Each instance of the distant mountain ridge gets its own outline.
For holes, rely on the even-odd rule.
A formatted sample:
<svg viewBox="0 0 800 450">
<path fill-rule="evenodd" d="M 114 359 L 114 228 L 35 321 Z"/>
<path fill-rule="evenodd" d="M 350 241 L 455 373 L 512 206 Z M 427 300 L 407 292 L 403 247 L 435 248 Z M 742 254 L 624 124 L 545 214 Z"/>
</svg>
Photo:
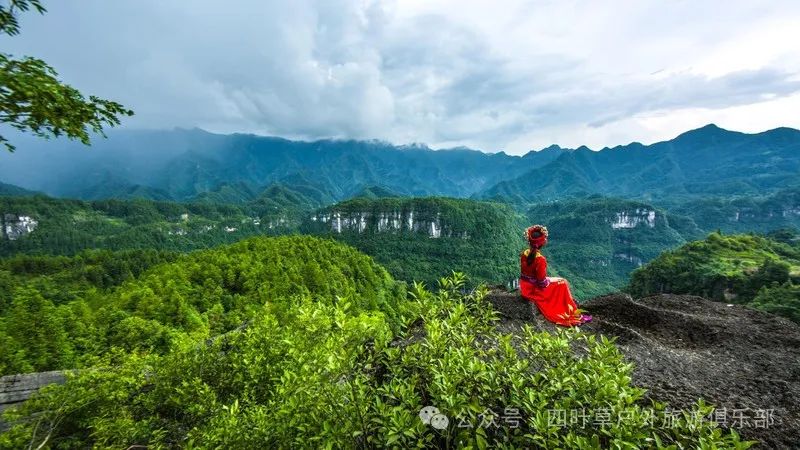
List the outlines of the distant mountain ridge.
<svg viewBox="0 0 800 450">
<path fill-rule="evenodd" d="M 595 194 L 651 200 L 657 199 L 696 198 L 710 195 L 721 196 L 736 196 L 771 193 L 784 188 L 800 186 L 800 130 L 781 128 L 754 134 L 747 134 L 725 130 L 714 125 L 707 126 L 684 133 L 674 139 L 649 145 L 636 143 L 595 151 L 584 148 L 561 152 L 559 157 L 544 166 L 534 168 L 515 178 L 501 182 L 481 192 L 476 198 L 503 200 L 522 204 Z"/>
<path fill-rule="evenodd" d="M 637 142 L 595 151 L 583 146 L 571 150 L 555 145 L 517 157 L 501 153 L 490 154 L 468 149 L 433 150 L 421 145 L 399 146 L 377 141 L 327 140 L 308 142 L 241 134 L 219 135 L 200 130 L 138 131 L 115 131 L 108 140 L 98 139 L 90 150 L 74 142 L 60 140 L 42 141 L 28 137 L 19 141 L 20 152 L 0 155 L 0 180 L 57 196 L 90 199 L 115 198 L 139 198 L 186 201 L 205 197 L 242 202 L 274 183 L 311 185 L 335 202 L 360 195 L 376 186 L 394 195 L 468 197 L 506 201 L 520 205 L 593 194 L 652 200 L 712 196 L 725 197 L 771 193 L 782 188 L 800 186 L 800 131 L 783 127 L 755 134 L 744 134 L 709 125 L 648 146 Z"/>
<path fill-rule="evenodd" d="M 20 197 L 38 195 L 41 193 L 32 191 L 13 185 L 0 182 L 0 196 L 11 196 Z"/>
<path fill-rule="evenodd" d="M 87 199 L 122 196 L 135 192 L 146 198 L 189 200 L 227 185 L 260 190 L 273 183 L 293 184 L 292 179 L 310 180 L 336 201 L 347 199 L 371 186 L 378 186 L 400 195 L 468 197 L 499 182 L 551 161 L 561 153 L 560 149 L 531 152 L 523 156 L 511 156 L 504 153 L 490 154 L 468 149 L 432 150 L 423 146 L 398 146 L 376 141 L 328 140 L 306 142 L 241 134 L 218 135 L 195 129 L 164 131 L 115 131 L 107 140 L 97 139 L 91 149 L 83 148 L 77 143 L 60 140 L 42 141 L 29 138 L 20 140 L 18 153 L 0 155 L 0 180 L 41 190 L 51 195 Z"/>
</svg>

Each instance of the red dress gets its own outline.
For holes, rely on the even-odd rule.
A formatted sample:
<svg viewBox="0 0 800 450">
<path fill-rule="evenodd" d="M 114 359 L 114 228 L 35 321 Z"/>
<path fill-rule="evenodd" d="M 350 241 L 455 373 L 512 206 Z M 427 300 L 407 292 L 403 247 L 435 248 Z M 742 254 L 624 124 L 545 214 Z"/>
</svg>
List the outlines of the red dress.
<svg viewBox="0 0 800 450">
<path fill-rule="evenodd" d="M 574 326 L 582 323 L 580 311 L 571 294 L 567 281 L 561 278 L 548 278 L 546 274 L 547 262 L 538 250 L 528 265 L 528 256 L 532 250 L 528 249 L 521 253 L 521 268 L 520 289 L 521 295 L 536 305 L 544 317 L 553 323 L 564 326 Z"/>
</svg>

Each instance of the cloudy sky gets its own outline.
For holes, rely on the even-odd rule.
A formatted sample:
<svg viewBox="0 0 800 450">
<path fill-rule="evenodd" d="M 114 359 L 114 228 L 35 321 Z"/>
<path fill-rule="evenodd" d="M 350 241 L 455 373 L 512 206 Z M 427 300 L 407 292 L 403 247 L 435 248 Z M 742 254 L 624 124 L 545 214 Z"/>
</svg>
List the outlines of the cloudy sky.
<svg viewBox="0 0 800 450">
<path fill-rule="evenodd" d="M 137 113 L 124 125 L 133 128 L 198 127 L 217 132 L 247 132 L 305 139 L 328 137 L 387 140 L 396 143 L 422 142 L 437 148 L 463 145 L 488 151 L 519 153 L 553 144 L 598 148 L 632 142 L 651 143 L 712 122 L 725 128 L 754 132 L 781 126 L 800 126 L 800 1 L 618 0 L 614 1 L 524 0 L 467 1 L 463 0 L 292 0 L 278 1 L 256 0 L 62 0 L 44 2 L 50 11 L 45 16 L 24 15 L 21 36 L 0 38 L 3 52 L 41 57 L 55 67 L 65 81 L 82 90 L 122 102 Z"/>
</svg>

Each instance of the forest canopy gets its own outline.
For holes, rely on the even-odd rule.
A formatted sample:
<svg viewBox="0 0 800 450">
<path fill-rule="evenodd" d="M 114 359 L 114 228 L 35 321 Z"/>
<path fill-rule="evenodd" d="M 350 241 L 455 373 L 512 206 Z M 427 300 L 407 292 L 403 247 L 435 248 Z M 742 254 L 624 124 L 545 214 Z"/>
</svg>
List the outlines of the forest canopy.
<svg viewBox="0 0 800 450">
<path fill-rule="evenodd" d="M 404 295 L 404 284 L 396 282 L 370 258 L 347 246 L 323 239 L 296 236 L 273 238 L 254 238 L 232 245 L 183 255 L 155 250 L 111 251 L 88 251 L 72 257 L 17 256 L 0 261 L 0 340 L 3 350 L 0 354 L 0 374 L 7 374 L 91 366 L 97 357 L 119 353 L 167 353 L 183 340 L 197 341 L 233 330 L 268 309 L 279 317 L 306 302 L 348 303 L 354 311 L 380 310 L 392 316 Z"/>
</svg>

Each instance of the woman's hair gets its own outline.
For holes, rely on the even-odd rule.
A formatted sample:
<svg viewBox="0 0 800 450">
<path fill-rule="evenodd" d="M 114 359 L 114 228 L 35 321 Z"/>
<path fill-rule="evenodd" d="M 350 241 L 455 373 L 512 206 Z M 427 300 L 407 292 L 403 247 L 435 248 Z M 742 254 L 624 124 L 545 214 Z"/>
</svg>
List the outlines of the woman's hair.
<svg viewBox="0 0 800 450">
<path fill-rule="evenodd" d="M 538 249 L 533 248 L 532 251 L 529 252 L 526 258 L 527 264 L 530 265 L 535 259 Z"/>
</svg>

